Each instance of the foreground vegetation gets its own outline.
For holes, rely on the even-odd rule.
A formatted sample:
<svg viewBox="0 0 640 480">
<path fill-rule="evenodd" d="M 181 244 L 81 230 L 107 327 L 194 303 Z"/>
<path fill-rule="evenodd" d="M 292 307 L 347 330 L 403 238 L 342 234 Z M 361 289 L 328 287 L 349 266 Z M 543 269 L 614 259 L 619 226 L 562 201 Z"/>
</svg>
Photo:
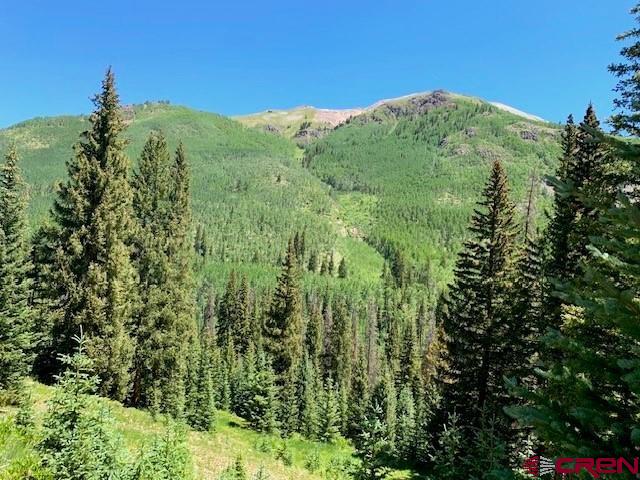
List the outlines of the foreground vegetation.
<svg viewBox="0 0 640 480">
<path fill-rule="evenodd" d="M 279 479 L 299 478 L 303 479 L 344 478 L 354 462 L 353 449 L 344 442 L 333 444 L 309 441 L 299 437 L 288 438 L 256 432 L 248 427 L 245 420 L 233 414 L 219 411 L 212 432 L 188 431 L 185 440 L 194 474 L 198 479 L 216 479 L 240 457 L 249 478 L 256 478 L 261 467 L 265 472 L 264 478 Z M 54 392 L 52 387 L 30 382 L 26 386 L 25 394 L 29 395 L 32 403 L 31 414 L 36 427 L 27 430 L 19 425 L 26 407 L 3 407 L 0 411 L 0 462 L 1 468 L 0 478 L 34 478 L 40 454 L 37 448 L 41 435 L 42 421 Z M 114 435 L 122 441 L 126 448 L 126 456 L 130 459 L 135 459 L 156 441 L 164 438 L 176 428 L 169 419 L 162 416 L 153 417 L 150 413 L 136 409 L 123 407 L 120 403 L 99 398 L 94 404 L 99 407 L 106 407 L 113 418 Z M 393 478 L 406 478 L 409 473 L 395 472 Z"/>
</svg>

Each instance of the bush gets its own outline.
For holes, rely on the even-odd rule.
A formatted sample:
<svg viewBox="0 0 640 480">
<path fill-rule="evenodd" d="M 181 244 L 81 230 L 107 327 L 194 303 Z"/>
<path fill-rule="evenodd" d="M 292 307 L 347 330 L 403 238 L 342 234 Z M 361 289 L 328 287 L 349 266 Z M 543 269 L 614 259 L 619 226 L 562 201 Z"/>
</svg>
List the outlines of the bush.
<svg viewBox="0 0 640 480">
<path fill-rule="evenodd" d="M 286 442 L 282 442 L 278 447 L 276 451 L 276 459 L 281 460 L 285 466 L 291 466 L 293 462 L 292 454 Z"/>
<path fill-rule="evenodd" d="M 190 456 L 186 442 L 186 432 L 183 426 L 176 424 L 172 424 L 167 429 L 166 433 L 155 438 L 150 447 L 143 451 L 133 468 L 130 480 L 189 480 L 194 478 Z"/>
<path fill-rule="evenodd" d="M 77 337 L 78 351 L 74 356 L 61 356 L 61 362 L 68 367 L 58 379 L 58 383 L 53 397 L 49 402 L 44 422 L 43 438 L 37 447 L 43 458 L 43 464 L 51 473 L 55 479 L 76 480 L 117 480 L 127 478 L 127 466 L 125 462 L 125 452 L 113 425 L 113 420 L 106 408 L 97 408 L 95 401 L 89 394 L 94 392 L 97 382 L 96 378 L 89 374 L 92 366 L 90 359 L 84 354 L 84 340 Z"/>
<path fill-rule="evenodd" d="M 314 450 L 308 454 L 305 459 L 305 467 L 309 472 L 314 473 L 319 470 L 320 466 L 320 458 L 318 450 Z"/>
</svg>

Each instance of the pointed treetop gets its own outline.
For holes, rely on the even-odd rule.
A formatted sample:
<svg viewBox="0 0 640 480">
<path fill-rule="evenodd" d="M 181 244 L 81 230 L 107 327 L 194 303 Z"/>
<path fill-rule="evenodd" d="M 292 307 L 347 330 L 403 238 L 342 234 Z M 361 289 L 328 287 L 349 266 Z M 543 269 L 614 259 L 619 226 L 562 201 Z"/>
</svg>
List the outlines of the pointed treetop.
<svg viewBox="0 0 640 480">
<path fill-rule="evenodd" d="M 109 67 L 102 82 L 101 91 L 92 98 L 95 108 L 90 118 L 92 125 L 91 131 L 85 133 L 85 137 L 88 137 L 103 148 L 107 146 L 121 148 L 123 145 L 122 140 L 118 139 L 118 134 L 124 130 L 125 126 L 122 117 L 120 102 L 115 83 L 115 76 L 110 66 Z"/>
<path fill-rule="evenodd" d="M 584 118 L 581 124 L 584 127 L 589 127 L 595 129 L 599 128 L 600 124 L 599 120 L 597 118 L 595 110 L 593 104 L 590 102 L 586 110 Z"/>
</svg>

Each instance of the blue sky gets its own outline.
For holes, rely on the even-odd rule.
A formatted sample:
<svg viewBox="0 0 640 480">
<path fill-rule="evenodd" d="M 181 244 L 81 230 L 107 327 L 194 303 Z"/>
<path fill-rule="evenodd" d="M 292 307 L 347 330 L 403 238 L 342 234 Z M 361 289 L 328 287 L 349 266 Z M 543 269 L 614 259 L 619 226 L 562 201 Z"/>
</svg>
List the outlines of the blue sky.
<svg viewBox="0 0 640 480">
<path fill-rule="evenodd" d="M 88 112 L 92 108 L 88 99 L 97 90 L 106 66 L 113 65 L 124 103 L 163 99 L 201 109 L 230 115 L 306 104 L 330 108 L 366 106 L 379 99 L 439 88 L 502 102 L 554 121 L 562 121 L 570 111 L 581 116 L 587 102 L 593 101 L 601 117 L 610 115 L 615 81 L 605 68 L 617 57 L 620 46 L 615 40 L 616 34 L 632 27 L 631 0 L 483 0 L 362 1 L 358 0 L 286 1 L 119 1 L 100 2 L 5 0 L 0 11 L 0 128 L 35 116 Z"/>
</svg>

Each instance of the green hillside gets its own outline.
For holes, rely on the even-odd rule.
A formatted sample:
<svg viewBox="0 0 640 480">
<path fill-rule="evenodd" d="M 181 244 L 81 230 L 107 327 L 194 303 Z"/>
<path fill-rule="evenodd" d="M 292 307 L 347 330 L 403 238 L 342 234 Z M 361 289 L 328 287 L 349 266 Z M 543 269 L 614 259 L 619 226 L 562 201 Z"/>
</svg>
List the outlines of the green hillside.
<svg viewBox="0 0 640 480">
<path fill-rule="evenodd" d="M 306 151 L 305 164 L 316 175 L 334 188 L 336 198 L 346 222 L 358 225 L 360 235 L 388 258 L 399 252 L 413 259 L 418 267 L 415 275 L 419 277 L 428 272 L 420 281 L 440 283 L 449 278 L 455 256 L 466 234 L 465 229 L 493 159 L 501 159 L 509 176 L 515 199 L 521 202 L 525 195 L 531 174 L 537 178 L 537 194 L 544 195 L 541 177 L 552 172 L 559 154 L 557 126 L 516 115 L 479 100 L 441 92 L 434 92 L 382 103 L 334 130 L 326 137 L 309 146 Z"/>
<path fill-rule="evenodd" d="M 344 109 L 340 110 L 320 109 L 309 106 L 302 106 L 287 110 L 270 110 L 253 114 L 235 117 L 243 124 L 263 131 L 293 139 L 297 144 L 306 145 L 327 134 L 337 126 L 343 123 L 352 116 L 356 116 L 362 113 L 364 109 Z"/>
<path fill-rule="evenodd" d="M 327 256 L 332 251 L 338 260 L 344 256 L 350 267 L 349 285 L 361 289 L 377 284 L 384 257 L 391 260 L 398 252 L 414 261 L 414 279 L 439 286 L 449 280 L 453 259 L 461 244 L 471 211 L 492 160 L 499 157 L 505 164 L 517 200 L 522 200 L 530 177 L 551 173 L 558 154 L 557 126 L 519 116 L 482 101 L 440 92 L 386 100 L 364 110 L 349 110 L 356 116 L 338 121 L 334 111 L 303 108 L 286 111 L 270 111 L 233 120 L 218 115 L 161 103 L 149 103 L 127 108 L 129 154 L 135 161 L 150 130 L 163 130 L 173 148 L 180 139 L 187 147 L 193 176 L 193 205 L 196 221 L 205 228 L 210 251 L 203 273 L 219 285 L 233 267 L 248 273 L 256 285 L 271 286 L 286 241 L 294 231 L 305 231 L 310 249 Z M 51 204 L 56 182 L 64 178 L 64 162 L 72 155 L 72 146 L 88 123 L 87 117 L 65 116 L 30 120 L 0 131 L 0 150 L 15 142 L 22 157 L 25 174 L 31 190 L 31 218 L 34 225 L 44 219 Z M 296 144 L 295 136 L 304 122 L 323 130 L 322 138 L 309 138 L 304 153 Z M 307 274 L 306 283 L 323 282 L 317 275 Z"/>
<path fill-rule="evenodd" d="M 217 275 L 220 269 L 239 268 L 248 272 L 255 282 L 271 283 L 287 240 L 292 232 L 305 230 L 310 247 L 321 252 L 335 251 L 337 259 L 346 255 L 353 265 L 352 276 L 358 283 L 370 284 L 373 272 L 378 273 L 382 266 L 382 258 L 371 248 L 358 239 L 346 237 L 344 225 L 338 221 L 337 206 L 330 194 L 330 189 L 312 174 L 300 166 L 301 151 L 287 139 L 246 127 L 235 121 L 218 115 L 165 104 L 147 103 L 126 109 L 130 157 L 136 160 L 150 131 L 161 130 L 167 137 L 172 149 L 182 140 L 186 147 L 192 171 L 193 208 L 196 222 L 204 226 L 210 251 L 205 271 L 213 282 L 224 283 L 226 275 Z M 34 225 L 43 220 L 50 208 L 56 183 L 65 177 L 65 162 L 73 153 L 72 147 L 88 124 L 87 117 L 65 116 L 30 120 L 0 131 L 0 151 L 5 151 L 9 144 L 16 143 L 31 193 L 30 218 Z"/>
<path fill-rule="evenodd" d="M 298 436 L 286 439 L 275 435 L 261 434 L 248 428 L 242 418 L 227 412 L 218 411 L 214 432 L 189 431 L 187 441 L 196 474 L 203 480 L 217 479 L 223 470 L 241 455 L 250 475 L 263 466 L 272 480 L 298 479 L 307 480 L 330 478 L 337 480 L 349 478 L 345 473 L 353 461 L 353 449 L 346 441 L 330 444 L 306 440 Z M 166 423 L 162 417 L 154 418 L 148 413 L 132 408 L 126 408 L 117 402 L 102 399 L 98 402 L 108 409 L 115 419 L 115 427 L 125 444 L 131 457 L 135 457 L 142 447 L 150 445 L 154 436 L 166 430 Z M 17 408 L 0 406 L 0 480 L 4 474 L 25 465 L 31 455 L 37 455 L 32 444 L 13 426 Z M 30 382 L 28 386 L 33 400 L 36 424 L 40 424 L 55 387 L 50 387 Z M 397 471 L 389 478 L 398 479 L 409 478 L 409 471 Z M 283 446 L 286 453 L 283 460 Z"/>
</svg>

